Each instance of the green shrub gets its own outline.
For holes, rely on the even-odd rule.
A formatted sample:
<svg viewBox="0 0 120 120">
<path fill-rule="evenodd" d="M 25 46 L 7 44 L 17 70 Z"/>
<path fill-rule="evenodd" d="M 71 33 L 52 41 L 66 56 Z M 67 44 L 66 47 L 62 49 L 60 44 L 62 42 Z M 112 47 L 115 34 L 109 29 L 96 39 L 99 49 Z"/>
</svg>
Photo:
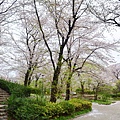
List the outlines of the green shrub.
<svg viewBox="0 0 120 120">
<path fill-rule="evenodd" d="M 89 90 L 85 89 L 84 92 L 86 94 L 94 94 L 94 91 Z M 76 93 L 78 94 L 81 94 L 82 93 L 82 89 L 81 88 L 77 88 L 79 89 L 76 89 Z"/>
<path fill-rule="evenodd" d="M 47 103 L 46 108 L 48 111 L 47 112 L 47 116 L 48 114 L 49 118 L 57 118 L 55 117 L 63 116 L 64 114 L 64 116 L 72 114 L 74 111 L 75 113 L 75 109 L 74 105 L 73 105 L 67 101 L 62 101 L 64 102 L 56 103 L 50 103 L 52 102 Z"/>
<path fill-rule="evenodd" d="M 4 80 L 0 79 L 0 88 L 1 88 L 6 91 L 10 94 L 11 94 L 10 91 L 9 87 L 8 86 L 9 82 Z"/>
<path fill-rule="evenodd" d="M 75 111 L 79 111 L 82 110 L 82 103 L 80 102 L 78 102 L 78 100 L 73 99 L 69 101 L 70 103 L 74 105 L 75 109 Z"/>
<path fill-rule="evenodd" d="M 75 113 L 75 108 L 73 104 L 72 104 L 68 101 L 62 101 L 64 102 L 60 102 L 59 104 L 62 108 L 62 113 L 60 114 L 65 115 L 69 115 L 73 113 L 74 111 Z"/>
<path fill-rule="evenodd" d="M 16 98 L 13 96 L 14 97 L 10 97 L 10 99 L 8 101 L 8 115 L 11 116 L 11 120 L 13 119 L 18 120 L 39 120 L 50 119 L 58 117 L 62 115 L 69 115 L 75 111 L 74 106 L 75 105 L 73 105 L 67 101 L 62 102 L 58 103 L 45 102 L 44 104 L 42 103 L 40 102 L 42 101 L 37 101 L 33 99 L 27 98 Z"/>
<path fill-rule="evenodd" d="M 92 109 L 91 106 L 92 108 L 92 103 L 84 100 L 76 99 L 71 99 L 69 102 L 75 106 L 75 110 L 77 111 L 81 111 L 86 109 L 91 110 Z"/>
<path fill-rule="evenodd" d="M 40 89 L 36 88 L 27 87 L 16 83 L 14 83 L 0 79 L 0 87 L 6 91 L 10 94 L 12 94 L 16 96 L 17 97 L 29 97 L 31 93 L 36 94 L 41 94 L 41 93 Z"/>
<path fill-rule="evenodd" d="M 0 79 L 0 84 L 1 88 L 8 92 L 9 94 L 13 94 L 17 96 L 18 97 L 26 97 L 30 96 L 30 92 L 31 92 L 30 88 L 28 88 L 22 85 L 15 83 L 14 83 Z"/>
<path fill-rule="evenodd" d="M 92 103 L 87 101 L 83 101 L 82 104 L 82 108 L 83 110 L 87 109 L 91 110 L 92 108 Z"/>
<path fill-rule="evenodd" d="M 15 96 L 11 96 L 8 101 L 8 107 L 7 112 L 8 110 L 8 114 L 12 119 L 10 120 L 14 119 L 19 120 L 42 120 L 47 119 L 46 112 L 47 114 L 47 109 L 45 108 L 46 102 L 44 104 L 40 102 L 42 101 L 37 101 L 33 99 L 29 98 L 18 98 Z"/>
<path fill-rule="evenodd" d="M 94 94 L 94 91 L 89 90 L 85 90 L 85 94 Z"/>
<path fill-rule="evenodd" d="M 45 107 L 47 111 L 47 113 L 46 113 L 48 117 L 48 118 L 52 118 L 59 117 L 61 113 L 63 110 L 61 106 L 59 105 L 61 104 L 48 102 Z"/>
<path fill-rule="evenodd" d="M 29 105 L 31 104 L 27 104 L 23 106 L 21 106 L 14 112 L 16 112 L 15 119 L 18 120 L 41 120 L 48 119 L 45 113 L 47 112 L 47 111 L 44 106 L 41 106 L 37 104 L 33 104 Z"/>
<path fill-rule="evenodd" d="M 38 88 L 33 88 L 29 87 L 28 89 L 30 89 L 30 93 L 32 94 L 36 94 L 40 95 L 41 94 L 41 90 Z"/>
<path fill-rule="evenodd" d="M 112 94 L 111 97 L 115 98 L 116 97 L 120 97 L 120 93 L 116 93 L 118 94 Z"/>
<path fill-rule="evenodd" d="M 58 103 L 53 103 L 45 101 L 44 102 L 39 99 L 38 100 L 30 98 L 19 98 L 15 96 L 11 96 L 9 100 L 8 101 L 8 115 L 11 116 L 11 120 L 15 119 L 16 120 L 48 120 L 56 118 L 61 116 L 65 116 L 70 115 L 77 111 L 90 110 L 91 108 L 91 103 L 87 101 L 83 101 L 78 99 L 73 99 L 69 101 L 65 101 Z"/>
<path fill-rule="evenodd" d="M 107 102 L 108 101 L 108 97 L 106 95 L 102 95 L 102 100 L 103 102 Z"/>
<path fill-rule="evenodd" d="M 90 110 L 91 108 L 91 103 L 86 101 L 84 101 L 77 99 L 73 99 L 69 101 L 65 101 L 58 103 L 53 103 L 47 102 L 45 98 L 42 96 L 39 96 L 39 95 L 41 95 L 41 91 L 38 89 L 36 89 L 17 84 L 18 83 L 13 83 L 3 80 L 0 79 L 0 84 L 1 88 L 5 90 L 11 94 L 7 102 L 8 106 L 7 111 L 9 117 L 10 115 L 11 120 L 47 120 L 56 118 L 60 116 L 63 116 L 70 115 L 75 112 L 78 111 L 86 110 Z M 31 93 L 36 94 L 40 94 L 38 95 L 36 95 L 39 97 L 29 97 Z"/>
</svg>

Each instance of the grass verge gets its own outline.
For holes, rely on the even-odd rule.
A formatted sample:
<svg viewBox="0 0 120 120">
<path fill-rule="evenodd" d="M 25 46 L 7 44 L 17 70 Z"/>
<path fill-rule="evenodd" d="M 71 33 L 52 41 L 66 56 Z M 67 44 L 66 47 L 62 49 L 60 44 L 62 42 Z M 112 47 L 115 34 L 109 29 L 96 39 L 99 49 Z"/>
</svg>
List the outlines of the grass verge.
<svg viewBox="0 0 120 120">
<path fill-rule="evenodd" d="M 90 102 L 94 102 L 100 104 L 107 105 L 111 105 L 109 104 L 114 103 L 110 100 L 105 101 L 99 100 L 93 100 Z"/>
<path fill-rule="evenodd" d="M 71 115 L 67 116 L 61 116 L 58 118 L 52 119 L 55 120 L 72 120 L 72 118 L 74 118 L 79 117 L 79 116 L 87 113 L 91 111 L 92 110 L 85 110 L 77 112 L 76 112 Z"/>
</svg>

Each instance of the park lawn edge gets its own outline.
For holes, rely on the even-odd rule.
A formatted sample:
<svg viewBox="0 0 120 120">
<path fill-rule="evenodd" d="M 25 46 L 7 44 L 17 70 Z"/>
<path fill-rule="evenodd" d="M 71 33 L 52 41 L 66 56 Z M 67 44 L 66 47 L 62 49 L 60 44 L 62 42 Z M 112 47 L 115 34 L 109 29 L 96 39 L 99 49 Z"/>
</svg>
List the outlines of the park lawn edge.
<svg viewBox="0 0 120 120">
<path fill-rule="evenodd" d="M 59 118 L 51 119 L 54 120 L 71 120 L 75 118 L 79 117 L 90 112 L 92 109 L 84 109 L 86 110 L 76 112 L 70 115 L 66 116 L 60 116 Z"/>
<path fill-rule="evenodd" d="M 98 100 L 94 100 L 90 102 L 97 103 L 103 105 L 110 105 L 114 102 L 110 100 L 106 101 Z"/>
</svg>

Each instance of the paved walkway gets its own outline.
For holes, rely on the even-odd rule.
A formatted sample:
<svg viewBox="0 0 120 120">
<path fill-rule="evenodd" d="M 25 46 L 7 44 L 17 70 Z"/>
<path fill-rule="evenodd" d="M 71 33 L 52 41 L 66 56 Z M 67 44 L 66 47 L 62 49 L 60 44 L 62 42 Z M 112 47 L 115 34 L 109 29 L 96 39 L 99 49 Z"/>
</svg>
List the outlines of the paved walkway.
<svg viewBox="0 0 120 120">
<path fill-rule="evenodd" d="M 120 101 L 117 101 L 117 102 L 110 105 L 98 105 L 97 103 L 93 103 L 92 108 L 94 109 L 89 113 L 84 115 L 73 119 L 74 120 L 120 120 Z"/>
</svg>

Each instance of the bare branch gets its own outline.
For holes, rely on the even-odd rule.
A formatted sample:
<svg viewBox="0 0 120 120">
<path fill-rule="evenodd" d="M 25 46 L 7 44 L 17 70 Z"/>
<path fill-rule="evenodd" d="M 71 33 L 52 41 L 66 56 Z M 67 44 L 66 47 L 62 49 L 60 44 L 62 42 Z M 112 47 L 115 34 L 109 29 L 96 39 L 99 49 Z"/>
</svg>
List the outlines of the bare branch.
<svg viewBox="0 0 120 120">
<path fill-rule="evenodd" d="M 7 8 L 7 9 L 1 12 L 0 13 L 1 14 L 5 13 L 18 1 L 16 0 Z M 0 4 L 0 5 L 4 3 L 5 0 L 3 0 Z"/>
<path fill-rule="evenodd" d="M 39 17 L 36 4 L 36 0 L 34 0 L 34 6 L 36 14 L 38 20 L 39 28 L 42 33 L 42 36 L 45 43 L 50 54 L 51 61 L 53 66 L 54 71 L 55 69 L 55 64 L 53 59 L 52 52 L 49 46 L 45 37 L 45 34 L 42 28 L 41 22 Z"/>
</svg>

